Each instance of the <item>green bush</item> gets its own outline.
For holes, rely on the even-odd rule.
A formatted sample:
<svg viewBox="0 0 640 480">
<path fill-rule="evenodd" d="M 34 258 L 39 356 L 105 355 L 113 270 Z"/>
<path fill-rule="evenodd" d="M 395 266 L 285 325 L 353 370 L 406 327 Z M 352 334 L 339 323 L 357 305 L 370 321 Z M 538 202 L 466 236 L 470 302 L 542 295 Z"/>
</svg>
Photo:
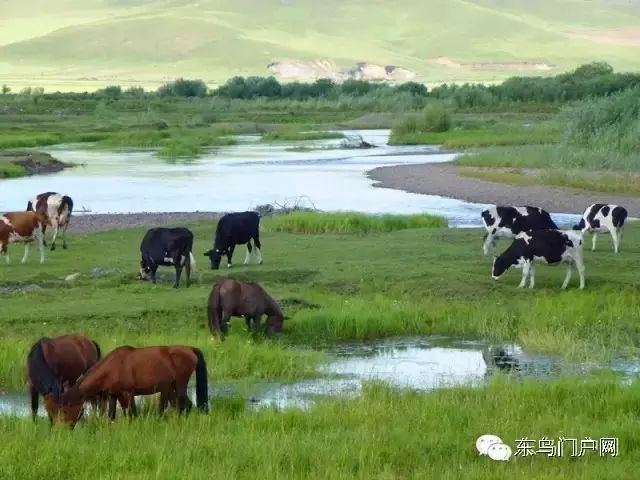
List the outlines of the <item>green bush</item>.
<svg viewBox="0 0 640 480">
<path fill-rule="evenodd" d="M 402 135 L 417 134 L 429 132 L 444 132 L 450 130 L 452 123 L 452 118 L 450 110 L 440 103 L 433 103 L 427 105 L 420 113 L 411 113 L 406 115 L 392 125 L 392 135 Z"/>
</svg>

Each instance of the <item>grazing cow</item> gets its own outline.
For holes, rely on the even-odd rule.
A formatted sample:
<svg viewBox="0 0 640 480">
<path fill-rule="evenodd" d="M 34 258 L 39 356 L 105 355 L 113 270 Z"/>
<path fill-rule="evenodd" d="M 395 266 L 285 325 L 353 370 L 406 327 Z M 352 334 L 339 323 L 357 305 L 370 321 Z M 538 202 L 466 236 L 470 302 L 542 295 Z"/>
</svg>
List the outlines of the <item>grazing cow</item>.
<svg viewBox="0 0 640 480">
<path fill-rule="evenodd" d="M 592 232 L 592 250 L 595 251 L 596 245 L 597 233 L 611 233 L 614 246 L 614 252 L 618 254 L 624 224 L 627 217 L 627 211 L 624 207 L 617 205 L 594 204 L 587 207 L 579 224 L 573 226 L 574 230 L 579 230 L 583 233 L 588 232 Z"/>
<path fill-rule="evenodd" d="M 533 230 L 558 229 L 557 225 L 553 221 L 549 213 L 540 208 L 528 206 L 492 206 L 481 213 L 482 220 L 486 233 L 484 237 L 483 251 L 486 256 L 490 251 L 496 247 L 495 238 L 513 238 L 520 233 Z"/>
<path fill-rule="evenodd" d="M 549 264 L 565 263 L 567 267 L 565 279 L 562 285 L 563 290 L 567 287 L 572 275 L 572 267 L 576 268 L 580 277 L 580 288 L 584 289 L 584 265 L 582 255 L 582 234 L 574 231 L 546 230 L 537 230 L 518 234 L 509 248 L 499 256 L 494 258 L 492 273 L 492 277 L 496 280 L 512 266 L 522 269 L 522 279 L 518 288 L 524 288 L 528 277 L 529 281 L 529 288 L 533 288 L 535 284 L 534 262 L 545 262 Z"/>
<path fill-rule="evenodd" d="M 27 261 L 30 244 L 36 241 L 40 250 L 40 264 L 44 263 L 44 248 L 42 227 L 46 224 L 46 219 L 40 214 L 36 212 L 10 212 L 0 217 L 0 255 L 5 255 L 7 264 L 11 263 L 7 250 L 9 243 L 16 243 L 20 242 L 25 244 L 25 251 L 22 260 L 23 265 Z"/>
<path fill-rule="evenodd" d="M 232 263 L 232 257 L 236 245 L 243 244 L 247 245 L 247 251 L 244 264 L 249 264 L 252 251 L 251 240 L 253 240 L 256 252 L 257 263 L 262 264 L 261 245 L 259 237 L 259 229 L 260 217 L 258 213 L 250 211 L 245 212 L 225 214 L 218 222 L 216 232 L 214 245 L 213 249 L 206 251 L 204 255 L 209 257 L 211 261 L 211 269 L 218 269 L 223 255 L 226 255 L 228 260 L 227 267 L 231 269 Z"/>
<path fill-rule="evenodd" d="M 141 258 L 139 279 L 144 280 L 151 279 L 154 284 L 156 283 L 156 273 L 158 266 L 174 266 L 176 271 L 174 288 L 178 287 L 183 266 L 186 271 L 186 286 L 190 287 L 191 270 L 196 268 L 195 260 L 192 253 L 193 241 L 193 233 L 186 228 L 154 228 L 147 231 L 140 245 Z"/>
<path fill-rule="evenodd" d="M 38 195 L 34 199 L 29 201 L 27 207 L 27 211 L 35 211 L 41 214 L 54 229 L 54 233 L 52 239 L 51 250 L 55 250 L 56 246 L 56 240 L 60 227 L 62 230 L 63 248 L 67 250 L 66 233 L 69 224 L 73 209 L 73 201 L 71 197 L 54 192 L 46 192 Z M 46 239 L 44 238 L 47 224 L 43 224 L 42 230 L 43 236 L 43 242 L 46 247 Z"/>
</svg>

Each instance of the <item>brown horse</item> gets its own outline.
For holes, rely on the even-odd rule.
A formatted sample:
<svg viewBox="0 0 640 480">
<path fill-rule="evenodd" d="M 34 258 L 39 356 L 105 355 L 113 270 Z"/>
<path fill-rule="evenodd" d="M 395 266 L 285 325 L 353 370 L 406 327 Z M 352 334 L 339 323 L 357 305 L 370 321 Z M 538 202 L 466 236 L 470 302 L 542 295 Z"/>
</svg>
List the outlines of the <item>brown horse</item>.
<svg viewBox="0 0 640 480">
<path fill-rule="evenodd" d="M 244 317 L 249 331 L 257 331 L 260 327 L 262 315 L 267 315 L 267 333 L 281 332 L 284 318 L 282 310 L 273 298 L 258 284 L 254 282 L 245 283 L 232 279 L 223 279 L 215 280 L 208 301 L 208 322 L 211 332 L 222 336 L 227 333 L 230 317 Z"/>
<path fill-rule="evenodd" d="M 201 351 L 197 348 L 184 346 L 159 346 L 139 348 L 124 346 L 112 351 L 93 368 L 77 381 L 75 385 L 62 395 L 64 418 L 72 429 L 80 415 L 84 401 L 93 399 L 104 393 L 108 394 L 110 399 L 109 416 L 113 419 L 115 415 L 115 399 L 124 400 L 123 411 L 130 400 L 134 410 L 133 396 L 161 393 L 160 409 L 162 414 L 168 401 L 175 405 L 181 412 L 190 409 L 191 403 L 187 396 L 187 387 L 189 379 L 195 370 L 197 407 L 202 411 L 208 411 L 208 384 L 206 363 Z"/>
<path fill-rule="evenodd" d="M 32 346 L 27 358 L 27 368 L 32 414 L 34 421 L 37 415 L 39 395 L 44 396 L 44 406 L 52 423 L 58 416 L 61 405 L 61 397 L 65 388 L 71 386 L 83 374 L 99 361 L 101 354 L 100 348 L 97 343 L 82 335 L 74 334 L 51 338 L 43 337 Z"/>
</svg>

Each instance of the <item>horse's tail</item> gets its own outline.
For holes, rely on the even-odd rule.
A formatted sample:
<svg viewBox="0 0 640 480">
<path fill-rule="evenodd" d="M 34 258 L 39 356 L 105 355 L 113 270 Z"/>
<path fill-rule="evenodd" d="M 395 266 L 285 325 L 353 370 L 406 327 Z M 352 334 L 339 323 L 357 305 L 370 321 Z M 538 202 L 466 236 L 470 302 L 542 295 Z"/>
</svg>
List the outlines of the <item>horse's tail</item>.
<svg viewBox="0 0 640 480">
<path fill-rule="evenodd" d="M 221 308 L 220 287 L 219 283 L 214 283 L 208 306 L 208 321 L 209 327 L 213 335 L 217 334 L 217 330 L 220 326 L 219 324 L 221 315 L 220 308 Z"/>
<path fill-rule="evenodd" d="M 205 360 L 201 350 L 197 348 L 192 348 L 193 351 L 197 358 L 197 362 L 195 370 L 196 376 L 196 404 L 198 409 L 204 412 L 208 412 L 208 382 L 206 361 Z"/>
<path fill-rule="evenodd" d="M 96 350 L 97 355 L 97 359 L 100 360 L 102 356 L 101 349 L 98 343 L 94 341 L 91 343 L 93 343 Z"/>
<path fill-rule="evenodd" d="M 58 403 L 61 401 L 62 383 L 55 372 L 46 360 L 42 346 L 42 342 L 47 338 L 42 338 L 32 346 L 27 359 L 27 366 L 30 383 L 42 396 L 52 394 L 55 402 Z"/>
</svg>

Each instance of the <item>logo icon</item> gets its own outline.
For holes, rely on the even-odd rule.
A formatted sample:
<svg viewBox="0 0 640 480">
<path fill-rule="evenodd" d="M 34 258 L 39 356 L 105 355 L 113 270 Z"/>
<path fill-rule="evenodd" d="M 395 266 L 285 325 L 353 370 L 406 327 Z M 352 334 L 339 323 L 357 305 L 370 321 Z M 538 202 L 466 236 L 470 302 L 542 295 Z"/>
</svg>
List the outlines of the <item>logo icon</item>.
<svg viewBox="0 0 640 480">
<path fill-rule="evenodd" d="M 493 460 L 498 461 L 508 461 L 512 454 L 512 449 L 503 442 L 501 438 L 495 435 L 486 434 L 479 437 L 476 442 L 476 447 L 480 454 L 481 455 L 486 455 Z"/>
</svg>

